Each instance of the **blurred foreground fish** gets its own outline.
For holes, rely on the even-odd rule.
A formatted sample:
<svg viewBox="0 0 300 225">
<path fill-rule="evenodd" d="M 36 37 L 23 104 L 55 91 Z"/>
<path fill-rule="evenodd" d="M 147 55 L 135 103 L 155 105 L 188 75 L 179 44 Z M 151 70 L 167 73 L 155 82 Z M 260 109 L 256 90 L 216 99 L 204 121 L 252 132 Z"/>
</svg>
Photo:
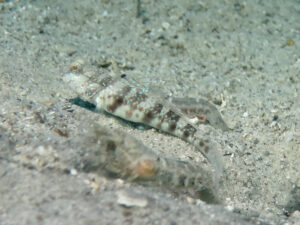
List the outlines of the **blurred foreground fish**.
<svg viewBox="0 0 300 225">
<path fill-rule="evenodd" d="M 105 173 L 109 176 L 122 178 L 147 186 L 157 186 L 178 193 L 184 193 L 196 198 L 198 198 L 208 203 L 222 203 L 218 195 L 218 183 L 214 178 L 211 171 L 204 170 L 201 166 L 172 158 L 159 155 L 144 145 L 133 137 L 123 132 L 106 128 L 97 124 L 93 124 L 87 136 L 83 138 L 84 145 L 86 150 L 82 162 L 82 169 L 86 172 L 94 172 Z"/>
</svg>

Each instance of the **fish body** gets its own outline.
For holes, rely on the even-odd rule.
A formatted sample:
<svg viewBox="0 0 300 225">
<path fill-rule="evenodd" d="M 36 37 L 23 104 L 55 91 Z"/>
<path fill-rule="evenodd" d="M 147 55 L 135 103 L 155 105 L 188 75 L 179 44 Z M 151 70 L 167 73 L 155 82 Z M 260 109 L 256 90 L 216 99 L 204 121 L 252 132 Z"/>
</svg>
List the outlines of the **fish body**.
<svg viewBox="0 0 300 225">
<path fill-rule="evenodd" d="M 183 112 L 175 105 L 158 94 L 151 91 L 131 78 L 124 74 L 114 77 L 99 73 L 90 75 L 81 71 L 72 71 L 63 75 L 63 80 L 69 84 L 73 90 L 77 92 L 82 99 L 94 103 L 98 109 L 104 110 L 109 113 L 129 121 L 145 124 L 152 127 L 178 137 L 195 146 L 208 160 L 214 167 L 217 174 L 217 178 L 221 176 L 223 169 L 221 158 L 211 141 L 200 132 Z"/>
<path fill-rule="evenodd" d="M 189 195 L 200 199 L 209 203 L 221 203 L 222 201 L 218 193 L 218 183 L 215 182 L 211 172 L 204 169 L 201 165 L 197 165 L 182 161 L 166 156 L 158 154 L 133 137 L 121 131 L 109 129 L 98 124 L 91 124 L 91 128 L 86 136 L 83 137 L 84 147 L 86 151 L 82 161 L 82 169 L 86 172 L 98 172 L 113 177 L 118 177 L 147 186 L 157 186 L 171 190 L 176 193 L 185 193 Z"/>
</svg>

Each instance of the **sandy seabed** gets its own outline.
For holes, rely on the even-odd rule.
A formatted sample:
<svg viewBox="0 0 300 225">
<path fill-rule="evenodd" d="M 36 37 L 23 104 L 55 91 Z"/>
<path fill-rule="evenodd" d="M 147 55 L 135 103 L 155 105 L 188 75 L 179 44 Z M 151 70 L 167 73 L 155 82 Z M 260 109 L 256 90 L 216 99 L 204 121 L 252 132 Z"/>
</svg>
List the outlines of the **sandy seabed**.
<svg viewBox="0 0 300 225">
<path fill-rule="evenodd" d="M 204 224 L 300 224 L 300 33 L 300 0 L 260 0 L 248 1 L 236 0 L 170 1 L 140 1 L 140 8 L 137 14 L 138 1 L 80 0 L 50 1 L 0 1 L 0 224 Z M 87 123 L 95 121 L 105 126 L 125 131 L 158 153 L 197 163 L 203 163 L 203 159 L 192 147 L 177 138 L 152 130 L 140 130 L 113 117 L 73 104 L 67 100 L 77 97 L 75 93 L 62 81 L 61 77 L 77 59 L 95 66 L 113 70 L 112 61 L 124 72 L 143 83 L 157 87 L 168 96 L 204 98 L 214 103 L 231 129 L 225 132 L 214 128 L 211 136 L 221 154 L 225 169 L 219 191 L 225 203 L 219 205 L 210 205 L 195 199 L 156 188 L 136 185 L 125 180 L 108 178 L 100 175 L 76 170 L 76 164 L 86 145 L 80 138 L 86 134 Z"/>
</svg>

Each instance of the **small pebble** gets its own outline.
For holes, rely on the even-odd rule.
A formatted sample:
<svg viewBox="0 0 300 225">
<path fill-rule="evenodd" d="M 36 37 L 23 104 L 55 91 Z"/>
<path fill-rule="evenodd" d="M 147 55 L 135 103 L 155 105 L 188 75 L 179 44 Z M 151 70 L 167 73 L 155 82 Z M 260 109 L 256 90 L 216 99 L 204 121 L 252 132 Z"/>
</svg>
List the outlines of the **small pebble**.
<svg viewBox="0 0 300 225">
<path fill-rule="evenodd" d="M 171 25 L 167 22 L 163 22 L 162 25 L 162 26 L 166 31 L 170 26 Z"/>
<path fill-rule="evenodd" d="M 84 63 L 84 60 L 80 59 L 79 59 L 75 61 L 71 64 L 71 70 L 74 71 L 81 71 L 83 67 Z"/>
<path fill-rule="evenodd" d="M 294 43 L 293 39 L 289 38 L 286 40 L 286 45 L 289 46 L 295 45 L 294 44 Z"/>
<path fill-rule="evenodd" d="M 74 176 L 78 174 L 76 169 L 70 169 L 70 175 L 73 175 Z"/>
<path fill-rule="evenodd" d="M 297 210 L 293 212 L 290 217 L 299 218 L 300 218 L 300 211 L 298 210 Z"/>
<path fill-rule="evenodd" d="M 148 205 L 148 201 L 146 197 L 134 193 L 130 193 L 126 191 L 120 191 L 116 193 L 118 198 L 117 203 L 120 205 L 127 207 L 145 207 Z"/>
</svg>

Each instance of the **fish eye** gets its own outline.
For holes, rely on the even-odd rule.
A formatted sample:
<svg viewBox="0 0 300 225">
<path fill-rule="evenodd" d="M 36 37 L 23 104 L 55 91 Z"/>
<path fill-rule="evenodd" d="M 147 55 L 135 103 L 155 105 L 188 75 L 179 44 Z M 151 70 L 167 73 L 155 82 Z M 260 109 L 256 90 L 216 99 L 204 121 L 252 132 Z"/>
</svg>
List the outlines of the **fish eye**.
<svg viewBox="0 0 300 225">
<path fill-rule="evenodd" d="M 126 74 L 122 74 L 121 77 L 121 78 L 125 78 L 126 76 Z"/>
</svg>

